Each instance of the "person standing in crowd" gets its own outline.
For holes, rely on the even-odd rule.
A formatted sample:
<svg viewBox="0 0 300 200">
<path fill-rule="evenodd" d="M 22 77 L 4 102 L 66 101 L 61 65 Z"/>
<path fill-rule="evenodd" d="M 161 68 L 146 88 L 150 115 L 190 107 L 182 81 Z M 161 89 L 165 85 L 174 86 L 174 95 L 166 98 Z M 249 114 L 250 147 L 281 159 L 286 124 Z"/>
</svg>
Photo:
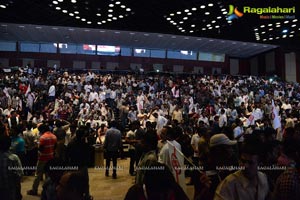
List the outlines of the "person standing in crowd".
<svg viewBox="0 0 300 200">
<path fill-rule="evenodd" d="M 286 169 L 277 179 L 273 195 L 274 195 L 274 200 L 296 200 L 300 199 L 300 173 L 299 169 L 300 163 L 300 141 L 299 139 L 295 139 L 289 138 L 283 142 L 283 147 L 285 155 L 286 155 L 290 162 Z"/>
<path fill-rule="evenodd" d="M 44 167 L 47 162 L 48 161 L 54 158 L 55 147 L 57 142 L 57 137 L 51 132 L 50 131 L 48 124 L 41 124 L 38 128 L 39 131 L 41 135 L 39 139 L 38 149 L 39 151 L 36 173 L 37 174 L 34 180 L 32 187 L 32 189 L 28 191 L 27 192 L 28 195 L 37 195 L 38 191 L 38 187 L 44 173 Z"/>
<path fill-rule="evenodd" d="M 243 145 L 241 151 L 240 161 L 240 165 L 241 169 L 234 173 L 226 177 L 219 185 L 216 191 L 215 195 L 214 200 L 223 200 L 227 199 L 234 200 L 240 199 L 247 200 L 254 200 L 252 199 L 260 200 L 264 200 L 268 197 L 269 193 L 268 181 L 266 175 L 258 170 L 259 163 L 259 159 L 262 152 L 261 151 L 262 143 L 257 139 L 255 135 L 252 135 Z"/>
<path fill-rule="evenodd" d="M 55 83 L 51 83 L 51 86 L 49 87 L 48 94 L 48 99 L 49 97 L 48 101 L 50 102 L 54 102 L 55 100 L 56 90 Z"/>
<path fill-rule="evenodd" d="M 106 155 L 106 167 L 105 176 L 109 176 L 110 163 L 111 159 L 113 163 L 113 172 L 112 176 L 115 180 L 117 177 L 117 172 L 116 174 L 117 166 L 117 159 L 122 149 L 122 136 L 120 130 L 117 129 L 117 122 L 115 121 L 111 121 L 109 125 L 111 127 L 107 130 L 104 143 L 104 148 Z"/>
<path fill-rule="evenodd" d="M 14 154 L 9 151 L 11 144 L 11 140 L 8 136 L 4 135 L 0 135 L 0 198 L 4 200 L 20 200 L 22 199 L 21 190 L 21 179 L 23 175 L 22 165 L 20 160 L 17 155 Z M 4 127 L 1 127 L 1 128 L 0 132 L 4 132 Z"/>
<path fill-rule="evenodd" d="M 135 147 L 134 146 L 136 141 L 135 139 L 135 135 L 134 128 L 133 124 L 130 124 L 129 126 L 129 130 L 126 134 L 125 140 L 128 144 L 129 142 L 129 151 L 130 161 L 129 174 L 131 175 L 135 175 L 134 165 L 135 163 L 135 159 L 136 161 L 135 157 L 136 155 L 135 151 Z"/>
</svg>

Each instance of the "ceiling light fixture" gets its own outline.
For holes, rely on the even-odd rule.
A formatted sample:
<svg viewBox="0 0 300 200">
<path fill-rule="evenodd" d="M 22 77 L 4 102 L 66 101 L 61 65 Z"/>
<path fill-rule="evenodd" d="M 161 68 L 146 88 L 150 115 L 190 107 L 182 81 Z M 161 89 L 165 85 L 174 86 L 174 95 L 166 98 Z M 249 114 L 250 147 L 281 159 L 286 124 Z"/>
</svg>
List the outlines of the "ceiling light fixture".
<svg viewBox="0 0 300 200">
<path fill-rule="evenodd" d="M 130 8 L 126 8 L 126 11 L 130 12 L 132 10 Z"/>
<path fill-rule="evenodd" d="M 193 6 L 192 11 L 196 11 L 197 9 L 198 8 L 194 7 Z"/>
<path fill-rule="evenodd" d="M 179 11 L 176 13 L 179 15 L 182 13 Z"/>
<path fill-rule="evenodd" d="M 205 12 L 205 15 L 210 15 L 210 13 L 209 12 Z"/>
<path fill-rule="evenodd" d="M 119 18 L 124 18 L 124 16 L 123 15 L 119 15 Z"/>
<path fill-rule="evenodd" d="M 106 20 L 110 22 L 113 20 L 109 18 L 109 19 Z"/>
<path fill-rule="evenodd" d="M 67 13 L 69 11 L 65 10 L 62 10 L 63 13 Z"/>
<path fill-rule="evenodd" d="M 69 13 L 70 16 L 74 16 L 74 14 L 73 13 Z"/>
<path fill-rule="evenodd" d="M 58 2 L 56 1 L 52 1 L 53 4 L 58 4 Z"/>
<path fill-rule="evenodd" d="M 183 20 L 187 20 L 188 18 L 189 17 L 184 17 Z"/>
<path fill-rule="evenodd" d="M 113 12 L 113 10 L 111 9 L 109 9 L 108 12 Z"/>
<path fill-rule="evenodd" d="M 282 38 L 286 38 L 287 36 L 288 35 L 283 35 Z"/>
<path fill-rule="evenodd" d="M 299 19 L 296 19 L 292 20 L 292 22 L 297 22 L 298 20 Z"/>
<path fill-rule="evenodd" d="M 101 16 L 101 14 L 99 13 L 95 14 L 98 16 Z"/>
<path fill-rule="evenodd" d="M 114 3 L 117 5 L 120 4 L 120 1 L 118 1 Z"/>
<path fill-rule="evenodd" d="M 296 24 L 294 24 L 290 27 L 296 27 Z"/>
<path fill-rule="evenodd" d="M 226 15 L 228 14 L 227 11 L 224 11 L 223 14 Z"/>
<path fill-rule="evenodd" d="M 119 6 L 122 8 L 126 8 L 126 6 L 124 5 Z"/>
<path fill-rule="evenodd" d="M 89 21 L 88 20 L 87 24 L 91 24 L 93 22 Z"/>
<path fill-rule="evenodd" d="M 189 12 L 189 10 L 187 9 L 185 9 L 184 12 Z"/>
<path fill-rule="evenodd" d="M 113 15 L 112 14 L 108 14 L 108 17 L 113 17 Z"/>
<path fill-rule="evenodd" d="M 56 7 L 56 10 L 61 10 L 61 8 L 60 7 Z"/>
<path fill-rule="evenodd" d="M 208 5 L 209 7 L 213 7 L 213 3 L 209 3 Z"/>
<path fill-rule="evenodd" d="M 4 8 L 5 10 L 6 7 L 7 6 L 2 4 L 1 3 L 0 8 Z"/>
<path fill-rule="evenodd" d="M 262 28 L 263 28 L 266 26 L 264 25 L 259 26 Z"/>
<path fill-rule="evenodd" d="M 186 14 L 188 15 L 192 15 L 192 13 L 190 12 L 188 13 Z"/>
<path fill-rule="evenodd" d="M 86 19 L 84 18 L 82 18 L 81 21 L 86 21 Z"/>
<path fill-rule="evenodd" d="M 75 0 L 71 0 L 71 3 L 76 3 L 78 1 Z"/>
<path fill-rule="evenodd" d="M 220 26 L 218 25 L 216 26 L 214 27 L 216 28 L 220 28 Z"/>
<path fill-rule="evenodd" d="M 201 5 L 200 8 L 203 9 L 205 8 L 205 5 Z"/>
<path fill-rule="evenodd" d="M 174 13 L 170 13 L 170 16 L 174 16 Z"/>
<path fill-rule="evenodd" d="M 216 23 L 216 21 L 214 20 L 210 23 Z"/>
<path fill-rule="evenodd" d="M 193 25 L 192 23 L 191 27 L 195 27 L 194 23 Z"/>
<path fill-rule="evenodd" d="M 80 19 L 80 17 L 78 16 L 74 17 L 77 19 Z"/>
<path fill-rule="evenodd" d="M 217 19 L 221 19 L 223 17 L 219 16 L 218 15 Z"/>
<path fill-rule="evenodd" d="M 105 21 L 104 19 L 102 22 L 103 24 L 107 22 Z"/>
<path fill-rule="evenodd" d="M 109 7 L 114 7 L 114 4 L 109 4 Z"/>
<path fill-rule="evenodd" d="M 117 20 L 117 17 L 114 17 L 111 19 L 116 20 Z"/>
<path fill-rule="evenodd" d="M 79 11 L 74 11 L 75 14 L 79 14 Z"/>
<path fill-rule="evenodd" d="M 168 21 L 172 19 L 168 17 L 168 18 L 165 19 L 168 20 Z"/>
<path fill-rule="evenodd" d="M 268 26 L 272 26 L 274 24 L 268 24 Z"/>
<path fill-rule="evenodd" d="M 285 24 L 289 23 L 289 21 L 284 21 L 284 25 Z"/>
</svg>

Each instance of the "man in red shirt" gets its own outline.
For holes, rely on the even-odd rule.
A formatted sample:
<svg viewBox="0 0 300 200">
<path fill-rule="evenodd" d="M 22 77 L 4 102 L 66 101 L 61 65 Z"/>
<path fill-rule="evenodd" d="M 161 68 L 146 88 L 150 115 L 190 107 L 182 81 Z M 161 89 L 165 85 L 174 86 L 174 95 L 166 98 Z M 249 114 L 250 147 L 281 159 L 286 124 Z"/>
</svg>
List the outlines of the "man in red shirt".
<svg viewBox="0 0 300 200">
<path fill-rule="evenodd" d="M 50 160 L 54 158 L 55 147 L 57 142 L 57 139 L 55 135 L 51 132 L 50 131 L 49 126 L 45 124 L 41 124 L 38 129 L 41 134 L 39 141 L 39 148 L 38 146 L 39 153 L 38 158 L 37 167 L 36 171 L 37 175 L 33 183 L 32 189 L 27 192 L 28 195 L 37 195 L 37 194 L 39 183 L 42 178 L 44 171 L 44 167 L 46 163 Z"/>
</svg>

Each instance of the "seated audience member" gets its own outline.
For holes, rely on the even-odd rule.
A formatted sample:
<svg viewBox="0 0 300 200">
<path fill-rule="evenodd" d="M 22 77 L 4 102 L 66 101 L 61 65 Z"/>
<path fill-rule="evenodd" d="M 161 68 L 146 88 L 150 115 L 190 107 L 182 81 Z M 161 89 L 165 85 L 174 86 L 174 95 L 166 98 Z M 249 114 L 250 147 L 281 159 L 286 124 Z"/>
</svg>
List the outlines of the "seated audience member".
<svg viewBox="0 0 300 200">
<path fill-rule="evenodd" d="M 261 150 L 262 143 L 257 139 L 249 136 L 245 142 L 242 146 L 240 160 L 240 165 L 241 169 L 234 173 L 228 176 L 221 182 L 217 188 L 215 193 L 214 200 L 236 200 L 240 199 L 247 200 L 254 200 L 252 199 L 261 200 L 265 200 L 268 196 L 269 192 L 268 181 L 266 175 L 258 170 L 259 160 L 261 154 Z"/>
<path fill-rule="evenodd" d="M 285 152 L 285 154 L 289 160 L 289 166 L 287 166 L 287 168 L 277 179 L 274 191 L 274 199 L 277 200 L 296 200 L 300 199 L 300 175 L 299 171 L 300 157 L 300 140 L 295 140 L 289 139 L 283 142 L 284 154 Z"/>
<path fill-rule="evenodd" d="M 188 200 L 188 198 L 180 186 L 176 182 L 171 172 L 167 166 L 157 162 L 155 162 L 148 166 L 148 170 L 146 170 L 142 185 L 136 184 L 131 187 L 128 191 L 125 197 L 125 200 Z"/>
<path fill-rule="evenodd" d="M 89 182 L 87 178 L 83 173 L 79 171 L 74 171 L 76 172 L 68 172 L 63 175 L 60 179 L 58 186 L 56 187 L 57 199 L 60 200 L 90 200 L 93 198 L 85 191 L 89 191 Z"/>
<path fill-rule="evenodd" d="M 20 200 L 22 199 L 21 190 L 21 179 L 23 175 L 22 167 L 21 162 L 17 155 L 13 154 L 9 151 L 9 149 L 11 145 L 11 140 L 9 137 L 4 135 L 0 135 L 0 164 L 1 168 L 0 175 L 0 198 L 4 200 Z M 4 130 L 0 130 L 1 133 Z"/>
</svg>

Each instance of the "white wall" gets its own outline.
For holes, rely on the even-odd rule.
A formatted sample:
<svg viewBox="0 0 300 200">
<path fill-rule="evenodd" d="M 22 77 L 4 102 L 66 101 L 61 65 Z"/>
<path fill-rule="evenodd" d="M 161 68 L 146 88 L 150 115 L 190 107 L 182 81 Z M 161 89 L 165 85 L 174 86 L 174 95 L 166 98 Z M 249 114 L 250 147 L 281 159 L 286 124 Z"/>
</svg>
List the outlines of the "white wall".
<svg viewBox="0 0 300 200">
<path fill-rule="evenodd" d="M 235 75 L 239 74 L 239 60 L 237 59 L 230 59 L 230 73 L 231 75 Z"/>
<path fill-rule="evenodd" d="M 91 69 L 100 69 L 101 65 L 101 63 L 99 62 L 92 62 Z"/>
<path fill-rule="evenodd" d="M 271 72 L 275 72 L 276 68 L 275 67 L 275 52 L 270 52 L 266 54 L 265 57 L 266 73 Z"/>
<path fill-rule="evenodd" d="M 9 59 L 4 58 L 0 58 L 0 64 L 1 62 L 0 67 L 0 68 L 3 67 L 1 68 L 5 68 L 9 67 Z"/>
<path fill-rule="evenodd" d="M 73 61 L 73 69 L 85 69 L 86 68 L 86 64 L 85 61 Z"/>
<path fill-rule="evenodd" d="M 195 65 L 193 72 L 193 73 L 197 74 L 201 73 L 202 75 L 204 71 L 203 67 L 196 67 Z"/>
<path fill-rule="evenodd" d="M 153 64 L 153 71 L 155 71 L 159 70 L 160 72 L 163 71 L 163 64 L 160 64 L 156 63 L 158 64 Z"/>
<path fill-rule="evenodd" d="M 23 60 L 22 67 L 26 67 L 27 64 L 30 64 L 32 68 L 33 66 L 34 68 L 34 59 L 24 58 Z"/>
<path fill-rule="evenodd" d="M 250 71 L 251 75 L 257 76 L 258 74 L 258 57 L 253 57 L 255 58 L 251 58 L 250 61 Z"/>
<path fill-rule="evenodd" d="M 183 71 L 184 66 L 182 65 L 173 65 L 173 72 L 178 73 L 184 72 Z"/>
<path fill-rule="evenodd" d="M 55 67 L 53 66 L 56 65 L 57 69 L 60 68 L 60 61 L 58 60 L 48 60 L 47 63 L 47 67 L 51 68 Z"/>
<path fill-rule="evenodd" d="M 285 67 L 286 81 L 296 82 L 297 78 L 296 80 L 296 56 L 294 52 L 290 53 L 285 53 Z"/>
<path fill-rule="evenodd" d="M 107 62 L 106 65 L 106 69 L 110 70 L 114 70 L 119 67 L 119 63 L 115 62 Z"/>
</svg>

